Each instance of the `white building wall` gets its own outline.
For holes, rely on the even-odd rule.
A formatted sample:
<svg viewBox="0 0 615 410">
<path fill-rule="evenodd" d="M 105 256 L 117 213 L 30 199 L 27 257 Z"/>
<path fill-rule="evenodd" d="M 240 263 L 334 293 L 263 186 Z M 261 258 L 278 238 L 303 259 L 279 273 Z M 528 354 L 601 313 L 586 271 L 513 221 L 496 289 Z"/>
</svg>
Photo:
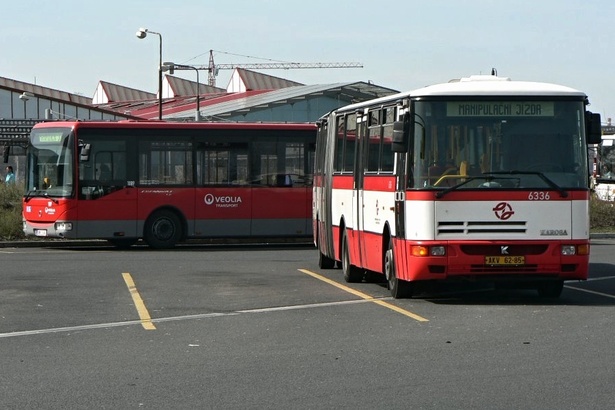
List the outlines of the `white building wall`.
<svg viewBox="0 0 615 410">
<path fill-rule="evenodd" d="M 95 91 L 92 101 L 93 104 L 105 104 L 109 103 L 109 99 L 102 85 L 102 84 L 99 83 Z"/>
<path fill-rule="evenodd" d="M 238 73 L 235 69 L 229 81 L 227 88 L 227 92 L 235 93 L 236 92 L 244 92 L 246 91 L 246 87 L 241 77 Z"/>
</svg>

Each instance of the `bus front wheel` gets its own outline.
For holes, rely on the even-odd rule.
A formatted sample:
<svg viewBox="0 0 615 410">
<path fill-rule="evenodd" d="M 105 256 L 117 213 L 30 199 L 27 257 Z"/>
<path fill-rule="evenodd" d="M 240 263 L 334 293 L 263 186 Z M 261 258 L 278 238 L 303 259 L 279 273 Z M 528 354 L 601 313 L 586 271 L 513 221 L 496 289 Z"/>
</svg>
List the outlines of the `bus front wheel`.
<svg viewBox="0 0 615 410">
<path fill-rule="evenodd" d="M 144 238 L 151 248 L 159 249 L 172 248 L 180 239 L 182 235 L 181 221 L 177 214 L 168 210 L 159 210 L 150 216 L 145 224 L 144 233 Z"/>
<path fill-rule="evenodd" d="M 390 242 L 384 257 L 384 265 L 385 275 L 388 283 L 388 287 L 392 296 L 397 299 L 400 298 L 406 298 L 412 296 L 411 288 L 413 286 L 410 282 L 399 279 L 396 273 L 392 239 Z"/>
</svg>

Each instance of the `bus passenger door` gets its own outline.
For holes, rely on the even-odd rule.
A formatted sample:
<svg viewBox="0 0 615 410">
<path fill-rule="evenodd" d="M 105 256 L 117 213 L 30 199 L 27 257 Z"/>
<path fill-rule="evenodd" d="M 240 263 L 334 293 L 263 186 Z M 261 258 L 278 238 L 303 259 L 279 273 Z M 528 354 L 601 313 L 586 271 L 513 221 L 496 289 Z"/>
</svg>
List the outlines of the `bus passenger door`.
<svg viewBox="0 0 615 410">
<path fill-rule="evenodd" d="M 78 236 L 82 238 L 120 239 L 137 238 L 141 235 L 137 230 L 137 191 L 134 180 L 129 177 L 129 170 L 127 166 L 125 141 L 119 138 L 115 140 L 92 140 L 92 151 L 88 160 L 79 163 L 78 208 Z"/>
<path fill-rule="evenodd" d="M 367 115 L 362 116 L 357 113 L 357 138 L 354 173 L 353 200 L 353 207 L 355 211 L 353 214 L 353 226 L 355 226 L 355 234 L 356 254 L 357 258 L 355 261 L 356 266 L 366 267 L 366 241 L 364 229 L 365 229 L 365 216 L 364 179 L 366 159 L 365 154 L 368 141 L 367 132 Z"/>
</svg>

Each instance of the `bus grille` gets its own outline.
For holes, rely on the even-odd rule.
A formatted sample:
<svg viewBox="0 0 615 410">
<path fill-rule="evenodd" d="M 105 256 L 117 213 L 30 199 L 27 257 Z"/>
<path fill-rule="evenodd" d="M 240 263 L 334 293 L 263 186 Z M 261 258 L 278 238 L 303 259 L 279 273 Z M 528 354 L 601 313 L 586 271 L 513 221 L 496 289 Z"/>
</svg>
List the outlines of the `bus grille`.
<svg viewBox="0 0 615 410">
<path fill-rule="evenodd" d="M 476 273 L 484 274 L 486 273 L 491 274 L 516 273 L 514 274 L 532 273 L 537 272 L 538 265 L 511 266 L 494 267 L 490 266 L 480 265 L 471 265 L 470 270 L 471 273 Z"/>
<path fill-rule="evenodd" d="M 543 244 L 511 244 L 507 246 L 507 255 L 515 256 L 526 255 L 543 255 L 547 250 L 549 245 Z M 501 255 L 501 245 L 472 244 L 467 245 L 460 245 L 460 249 L 464 254 L 469 255 L 494 256 Z"/>
<path fill-rule="evenodd" d="M 437 235 L 458 234 L 470 235 L 485 234 L 525 234 L 527 229 L 526 222 L 495 221 L 439 221 L 437 228 Z"/>
</svg>

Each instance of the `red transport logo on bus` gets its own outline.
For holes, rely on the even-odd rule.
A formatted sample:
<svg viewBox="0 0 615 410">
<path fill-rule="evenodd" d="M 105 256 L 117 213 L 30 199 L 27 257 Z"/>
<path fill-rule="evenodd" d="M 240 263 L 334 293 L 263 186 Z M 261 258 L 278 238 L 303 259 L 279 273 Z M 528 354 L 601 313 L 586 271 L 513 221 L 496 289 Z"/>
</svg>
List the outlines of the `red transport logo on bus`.
<svg viewBox="0 0 615 410">
<path fill-rule="evenodd" d="M 497 218 L 501 220 L 506 220 L 510 218 L 515 213 L 513 210 L 511 205 L 505 202 L 499 202 L 493 209 L 494 212 Z"/>
</svg>

